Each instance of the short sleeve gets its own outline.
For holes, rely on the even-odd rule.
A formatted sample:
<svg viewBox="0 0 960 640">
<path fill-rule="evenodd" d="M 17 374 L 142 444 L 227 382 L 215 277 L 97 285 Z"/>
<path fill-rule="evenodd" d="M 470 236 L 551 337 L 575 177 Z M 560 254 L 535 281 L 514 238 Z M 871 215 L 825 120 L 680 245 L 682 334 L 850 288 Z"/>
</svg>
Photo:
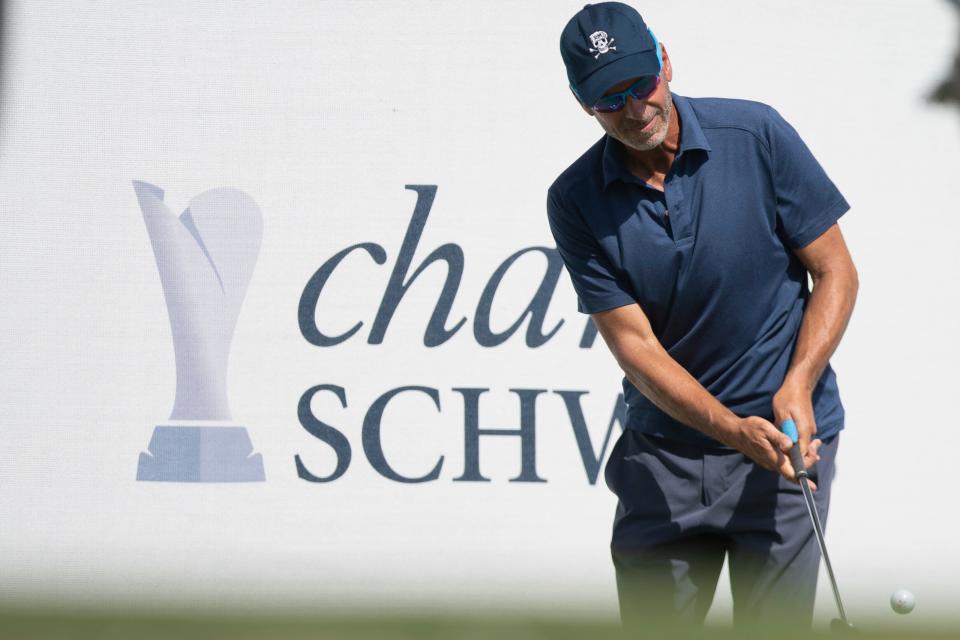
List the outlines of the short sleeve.
<svg viewBox="0 0 960 640">
<path fill-rule="evenodd" d="M 549 224 L 559 252 L 565 264 L 578 298 L 578 312 L 590 314 L 634 303 L 635 299 L 628 284 L 615 274 L 598 243 L 580 216 L 562 207 L 555 191 L 551 189 L 548 193 L 547 204 Z"/>
<path fill-rule="evenodd" d="M 796 249 L 804 247 L 830 228 L 850 207 L 845 199 L 793 127 L 775 110 L 771 108 L 766 130 L 770 150 L 773 187 L 775 191 L 778 229 L 792 248 Z"/>
</svg>

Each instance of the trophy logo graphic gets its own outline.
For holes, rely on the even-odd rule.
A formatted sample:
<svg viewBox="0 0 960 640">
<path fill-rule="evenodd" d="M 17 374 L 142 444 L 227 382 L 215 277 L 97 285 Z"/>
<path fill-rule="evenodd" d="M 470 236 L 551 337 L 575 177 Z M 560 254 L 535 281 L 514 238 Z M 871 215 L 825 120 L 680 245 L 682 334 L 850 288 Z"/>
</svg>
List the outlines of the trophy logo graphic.
<svg viewBox="0 0 960 640">
<path fill-rule="evenodd" d="M 179 217 L 174 216 L 163 201 L 164 190 L 143 181 L 132 181 L 152 245 L 167 306 L 175 352 L 176 372 L 176 395 L 169 423 L 155 426 L 147 451 L 139 456 L 137 481 L 226 482 L 261 481 L 265 479 L 261 453 L 255 453 L 245 427 L 232 422 L 226 391 L 227 362 L 237 319 L 259 252 L 262 235 L 262 215 L 253 198 L 235 188 L 214 188 L 194 197 Z"/>
</svg>

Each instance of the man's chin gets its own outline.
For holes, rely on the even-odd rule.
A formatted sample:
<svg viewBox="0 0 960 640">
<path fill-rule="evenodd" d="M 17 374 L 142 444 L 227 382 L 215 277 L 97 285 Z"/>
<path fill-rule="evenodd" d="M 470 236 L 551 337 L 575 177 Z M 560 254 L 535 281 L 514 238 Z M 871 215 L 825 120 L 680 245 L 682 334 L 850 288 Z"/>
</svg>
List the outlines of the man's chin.
<svg viewBox="0 0 960 640">
<path fill-rule="evenodd" d="M 620 129 L 618 139 L 626 146 L 639 151 L 645 151 L 655 148 L 661 144 L 666 137 L 668 130 L 668 122 L 663 118 L 661 114 L 656 114 L 653 119 L 660 121 L 652 131 L 643 131 L 643 127 L 625 127 Z M 648 120 L 648 125 L 652 123 Z"/>
<path fill-rule="evenodd" d="M 620 140 L 627 146 L 638 151 L 649 151 L 659 146 L 664 140 L 666 136 L 661 134 L 660 136 L 658 132 L 649 136 L 641 137 L 624 138 Z"/>
</svg>

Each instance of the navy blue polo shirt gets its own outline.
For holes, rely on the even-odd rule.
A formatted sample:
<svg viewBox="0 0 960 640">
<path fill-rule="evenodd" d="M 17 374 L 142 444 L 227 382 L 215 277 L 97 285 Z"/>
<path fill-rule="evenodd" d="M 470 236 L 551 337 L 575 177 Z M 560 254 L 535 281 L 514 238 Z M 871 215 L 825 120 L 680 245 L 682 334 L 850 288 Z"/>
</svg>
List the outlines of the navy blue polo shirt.
<svg viewBox="0 0 960 640">
<path fill-rule="evenodd" d="M 772 398 L 786 376 L 809 293 L 806 270 L 792 250 L 809 244 L 835 223 L 850 207 L 796 132 L 772 107 L 758 102 L 711 98 L 689 98 L 672 94 L 681 129 L 680 147 L 660 192 L 627 171 L 622 143 L 605 135 L 558 177 L 548 190 L 548 217 L 555 240 L 577 294 L 579 311 L 590 314 L 633 303 L 639 304 L 665 350 L 723 404 L 740 416 L 757 415 L 773 421 Z M 628 409 L 625 428 L 716 448 L 723 445 L 661 411 L 624 377 L 623 388 Z M 843 429 L 844 414 L 834 371 L 828 364 L 812 394 L 818 437 L 827 437 Z"/>
</svg>

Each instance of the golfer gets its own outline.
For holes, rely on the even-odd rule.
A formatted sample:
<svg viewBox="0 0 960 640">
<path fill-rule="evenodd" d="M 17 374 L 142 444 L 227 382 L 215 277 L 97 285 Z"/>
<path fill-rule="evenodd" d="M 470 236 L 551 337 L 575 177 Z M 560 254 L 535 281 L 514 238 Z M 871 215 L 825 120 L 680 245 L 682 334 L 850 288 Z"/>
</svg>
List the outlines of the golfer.
<svg viewBox="0 0 960 640">
<path fill-rule="evenodd" d="M 836 377 L 828 361 L 849 322 L 858 288 L 858 277 L 837 222 L 850 207 L 793 127 L 771 106 L 747 100 L 684 97 L 670 92 L 673 70 L 668 52 L 634 9 L 620 2 L 584 6 L 564 27 L 560 45 L 571 91 L 584 112 L 598 122 L 606 134 L 562 173 L 548 190 L 548 216 L 552 232 L 577 294 L 579 310 L 590 315 L 625 374 L 626 424 L 605 468 L 606 483 L 618 498 L 611 545 L 623 622 L 702 622 L 712 600 L 725 556 L 729 561 L 735 625 L 772 620 L 788 629 L 811 624 L 820 555 L 801 491 L 787 456 L 792 441 L 778 429 L 788 417 L 796 422 L 804 460 L 818 489 L 814 494 L 822 518 L 826 518 L 835 457 L 844 418 Z"/>
</svg>

